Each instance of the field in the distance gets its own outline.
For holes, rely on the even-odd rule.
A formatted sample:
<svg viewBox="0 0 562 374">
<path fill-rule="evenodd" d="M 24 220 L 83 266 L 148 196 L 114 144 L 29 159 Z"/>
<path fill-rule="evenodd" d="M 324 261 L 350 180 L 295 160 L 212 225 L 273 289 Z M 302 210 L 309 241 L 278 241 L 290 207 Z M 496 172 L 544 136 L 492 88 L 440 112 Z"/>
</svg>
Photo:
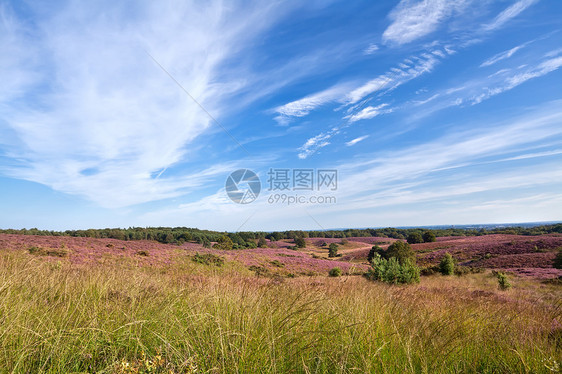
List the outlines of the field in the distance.
<svg viewBox="0 0 562 374">
<path fill-rule="evenodd" d="M 308 238 L 306 248 L 292 250 L 293 240 L 270 241 L 267 248 L 220 251 L 189 242 L 180 246 L 147 241 L 0 234 L 0 372 L 79 372 L 132 373 L 136 372 L 211 373 L 219 372 L 386 373 L 547 373 L 560 372 L 562 359 L 562 287 L 555 280 L 562 272 L 551 267 L 556 252 L 562 245 L 562 236 L 489 235 L 477 237 L 442 237 L 433 243 L 413 244 L 420 266 L 436 265 L 445 252 L 451 253 L 462 266 L 487 269 L 481 273 L 445 277 L 440 275 L 424 276 L 417 285 L 393 286 L 366 280 L 360 275 L 369 267 L 365 257 L 375 243 L 385 248 L 396 239 L 382 238 L 349 238 L 342 244 L 341 239 Z M 513 288 L 501 292 L 490 269 L 507 271 Z M 219 255 L 225 263 L 210 263 L 192 261 L 196 253 Z M 328 258 L 328 244 L 338 242 L 340 257 Z M 332 267 L 341 267 L 345 276 L 336 278 L 326 276 Z"/>
</svg>

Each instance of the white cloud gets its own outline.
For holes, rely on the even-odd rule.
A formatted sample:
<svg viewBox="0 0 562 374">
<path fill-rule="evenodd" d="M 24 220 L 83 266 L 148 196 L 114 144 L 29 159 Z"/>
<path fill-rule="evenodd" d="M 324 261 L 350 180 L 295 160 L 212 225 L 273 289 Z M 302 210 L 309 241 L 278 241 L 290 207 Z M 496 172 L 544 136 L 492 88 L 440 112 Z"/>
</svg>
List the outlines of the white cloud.
<svg viewBox="0 0 562 374">
<path fill-rule="evenodd" d="M 503 11 L 490 23 L 484 26 L 484 31 L 492 31 L 501 27 L 507 22 L 518 15 L 527 8 L 537 2 L 539 0 L 520 0 L 515 3 L 507 8 Z"/>
<path fill-rule="evenodd" d="M 492 88 L 485 88 L 484 92 L 472 98 L 472 105 L 477 104 L 491 97 L 512 89 L 529 80 L 540 77 L 559 69 L 562 65 L 562 57 L 557 57 L 545 61 L 529 69 L 523 73 L 518 73 L 506 78 L 506 80 Z"/>
<path fill-rule="evenodd" d="M 309 114 L 313 110 L 328 103 L 333 102 L 341 98 L 344 92 L 348 90 L 347 85 L 337 85 L 320 92 L 316 93 L 278 107 L 272 110 L 280 115 L 275 118 L 280 124 L 286 124 L 290 119 L 290 117 L 303 117 Z"/>
<path fill-rule="evenodd" d="M 374 53 L 379 50 L 379 49 L 378 45 L 374 44 L 371 43 L 363 52 L 366 55 L 370 55 Z"/>
<path fill-rule="evenodd" d="M 393 89 L 432 70 L 439 62 L 438 57 L 432 54 L 424 53 L 419 56 L 415 56 L 405 60 L 398 65 L 403 69 L 393 68 L 388 72 L 375 78 L 356 88 L 347 95 L 346 101 L 352 104 L 356 103 L 367 96 L 378 91 Z"/>
<path fill-rule="evenodd" d="M 350 141 L 346 142 L 346 146 L 352 146 L 368 138 L 369 136 L 370 135 L 366 135 L 354 139 Z"/>
<path fill-rule="evenodd" d="M 382 114 L 390 113 L 394 110 L 392 108 L 388 108 L 388 103 L 384 103 L 374 107 L 370 106 L 366 107 L 359 112 L 350 116 L 345 117 L 351 123 L 361 120 L 365 119 L 369 119 L 373 118 Z"/>
<path fill-rule="evenodd" d="M 420 1 L 402 0 L 391 12 L 388 17 L 393 21 L 383 33 L 383 42 L 388 43 L 404 44 L 415 40 L 425 36 L 437 30 L 440 24 L 452 15 L 461 11 L 472 1 L 470 0 L 424 0 Z"/>
<path fill-rule="evenodd" d="M 323 133 L 308 139 L 303 146 L 299 149 L 300 151 L 298 155 L 299 159 L 305 159 L 309 156 L 314 153 L 318 150 L 330 144 L 328 140 L 335 134 L 334 130 L 327 133 Z"/>
<path fill-rule="evenodd" d="M 152 55 L 214 116 L 219 118 L 229 93 L 239 90 L 239 85 L 230 86 L 220 81 L 220 67 L 241 52 L 251 39 L 271 25 L 282 11 L 273 6 L 262 8 L 248 6 L 243 9 L 214 3 L 171 1 L 138 3 L 134 12 L 113 2 L 107 1 L 82 4 L 71 2 L 54 11 L 43 14 L 38 9 L 37 25 L 30 26 L 19 23 L 6 6 L 0 6 L 0 41 L 7 56 L 0 60 L 0 130 L 11 134 L 10 139 L 2 138 L 5 150 L 16 163 L 3 169 L 10 176 L 40 183 L 62 192 L 80 195 L 106 207 L 120 207 L 185 194 L 186 188 L 201 184 L 212 174 L 224 170 L 220 165 L 200 174 L 195 170 L 192 176 L 157 175 L 163 170 L 178 163 L 187 161 L 188 146 L 212 125 L 210 119 L 146 54 L 145 49 Z M 229 81 L 244 81 L 236 77 L 229 77 Z"/>
<path fill-rule="evenodd" d="M 525 46 L 525 44 L 523 44 L 515 47 L 503 52 L 497 54 L 493 56 L 489 59 L 483 62 L 480 66 L 481 67 L 491 66 L 492 65 L 502 60 L 507 59 L 514 55 L 514 54 Z"/>
</svg>

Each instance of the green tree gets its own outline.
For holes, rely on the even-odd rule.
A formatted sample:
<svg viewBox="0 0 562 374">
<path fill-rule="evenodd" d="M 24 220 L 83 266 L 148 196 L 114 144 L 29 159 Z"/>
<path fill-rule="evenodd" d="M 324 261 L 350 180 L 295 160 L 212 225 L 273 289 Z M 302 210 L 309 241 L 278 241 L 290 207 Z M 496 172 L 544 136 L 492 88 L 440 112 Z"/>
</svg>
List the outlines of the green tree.
<svg viewBox="0 0 562 374">
<path fill-rule="evenodd" d="M 388 247 L 387 251 L 385 251 L 384 256 L 385 258 L 389 259 L 393 257 L 397 259 L 400 264 L 404 264 L 409 260 L 412 264 L 416 264 L 416 257 L 414 252 L 409 244 L 402 241 L 396 241 Z"/>
<path fill-rule="evenodd" d="M 216 245 L 215 243 L 214 248 L 224 250 L 231 250 L 233 247 L 233 243 L 231 239 L 228 236 L 224 235 L 218 239 Z"/>
<path fill-rule="evenodd" d="M 329 246 L 329 252 L 328 256 L 331 257 L 336 257 L 337 255 L 338 249 L 338 245 L 335 243 L 331 243 Z"/>
<path fill-rule="evenodd" d="M 453 258 L 450 253 L 446 253 L 441 260 L 439 267 L 440 271 L 443 275 L 453 275 L 454 273 L 454 267 L 455 267 Z"/>
<path fill-rule="evenodd" d="M 298 237 L 294 239 L 295 246 L 299 248 L 305 248 L 306 246 L 306 242 L 303 237 Z"/>
<path fill-rule="evenodd" d="M 498 281 L 498 285 L 499 289 L 503 291 L 508 289 L 511 288 L 511 284 L 506 274 L 502 272 L 497 272 L 496 275 Z"/>
<path fill-rule="evenodd" d="M 423 243 L 424 241 L 422 235 L 418 232 L 413 232 L 407 236 L 407 242 L 410 244 Z"/>
<path fill-rule="evenodd" d="M 371 263 L 371 262 L 374 258 L 376 254 L 378 254 L 382 256 L 384 253 L 384 252 L 383 248 L 377 245 L 376 245 L 372 247 L 367 257 L 368 262 Z"/>
<path fill-rule="evenodd" d="M 263 237 L 259 237 L 258 241 L 257 246 L 261 248 L 266 248 L 267 246 L 267 242 L 265 238 Z"/>
<path fill-rule="evenodd" d="M 427 231 L 423 234 L 422 239 L 423 237 L 423 242 L 434 242 L 436 241 L 436 237 L 434 233 L 431 231 Z"/>
</svg>

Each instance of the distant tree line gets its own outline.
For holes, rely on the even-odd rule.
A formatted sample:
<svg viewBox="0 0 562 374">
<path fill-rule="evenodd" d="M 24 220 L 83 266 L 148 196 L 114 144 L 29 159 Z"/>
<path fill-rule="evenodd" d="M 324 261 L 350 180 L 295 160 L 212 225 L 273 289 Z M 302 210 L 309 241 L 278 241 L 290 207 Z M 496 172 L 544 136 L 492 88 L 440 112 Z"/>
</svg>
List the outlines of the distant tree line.
<svg viewBox="0 0 562 374">
<path fill-rule="evenodd" d="M 369 237 L 373 236 L 400 239 L 409 238 L 411 242 L 433 241 L 435 237 L 450 236 L 478 236 L 494 234 L 540 235 L 554 233 L 562 233 L 562 223 L 530 227 L 511 227 L 488 229 L 471 229 L 453 228 L 435 229 L 413 228 L 351 229 L 341 230 L 309 231 L 295 230 L 271 232 L 244 232 L 230 233 L 183 227 L 148 227 L 144 228 L 138 227 L 133 227 L 125 229 L 117 228 L 56 231 L 40 230 L 35 228 L 18 230 L 10 229 L 0 230 L 0 233 L 32 235 L 82 237 L 99 238 L 109 238 L 123 240 L 152 240 L 169 244 L 181 244 L 185 242 L 197 242 L 207 247 L 211 247 L 211 242 L 218 242 L 223 236 L 227 236 L 232 242 L 232 249 L 247 248 L 255 248 L 258 244 L 262 247 L 266 245 L 265 239 L 272 241 L 285 240 L 283 239 L 326 238 Z"/>
</svg>

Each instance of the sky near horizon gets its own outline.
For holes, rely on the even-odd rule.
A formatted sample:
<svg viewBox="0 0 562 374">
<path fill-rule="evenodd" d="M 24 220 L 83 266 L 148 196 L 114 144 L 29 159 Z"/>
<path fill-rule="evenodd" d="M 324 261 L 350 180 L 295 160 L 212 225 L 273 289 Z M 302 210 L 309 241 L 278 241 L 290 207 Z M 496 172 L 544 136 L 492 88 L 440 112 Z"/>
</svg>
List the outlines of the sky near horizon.
<svg viewBox="0 0 562 374">
<path fill-rule="evenodd" d="M 562 220 L 562 2 L 549 0 L 255 1 L 57 1 L 49 2 L 0 0 L 0 228 L 76 229 L 141 226 L 182 226 L 227 231 L 434 225 Z M 262 187 L 256 200 L 245 205 L 231 201 L 224 187 L 229 174 L 238 169 L 250 169 L 258 175 Z M 320 189 L 319 172 L 337 172 L 337 186 Z M 294 180 L 311 171 L 311 192 Z M 290 178 L 288 189 L 273 188 L 284 171 Z M 283 196 L 305 198 L 298 203 L 283 203 Z M 330 203 L 310 203 L 319 197 Z"/>
</svg>

